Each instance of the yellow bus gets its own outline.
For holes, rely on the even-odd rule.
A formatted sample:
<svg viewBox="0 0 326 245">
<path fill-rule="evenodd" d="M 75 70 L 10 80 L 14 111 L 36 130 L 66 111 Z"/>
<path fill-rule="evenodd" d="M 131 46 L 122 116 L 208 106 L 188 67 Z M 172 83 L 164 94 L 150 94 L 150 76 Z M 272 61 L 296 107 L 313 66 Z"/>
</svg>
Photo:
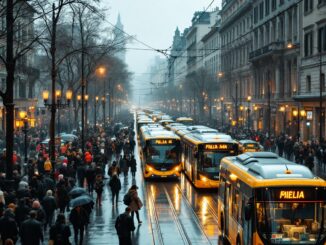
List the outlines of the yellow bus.
<svg viewBox="0 0 326 245">
<path fill-rule="evenodd" d="M 218 194 L 218 224 L 220 232 L 221 243 L 228 244 L 245 245 L 250 244 L 255 245 L 292 244 L 326 244 L 326 181 L 315 176 L 306 166 L 293 163 L 271 152 L 251 152 L 232 157 L 226 157 L 222 159 L 220 170 L 220 184 Z"/>
<path fill-rule="evenodd" d="M 226 156 L 237 155 L 238 153 L 238 144 L 229 135 L 218 133 L 214 129 L 204 128 L 203 130 L 185 131 L 177 131 L 177 134 L 181 137 L 182 157 L 183 170 L 195 187 L 200 188 L 217 188 L 219 183 L 219 168 L 221 159 Z"/>
<path fill-rule="evenodd" d="M 140 150 L 141 154 L 140 155 L 144 177 L 145 179 L 156 178 L 165 178 L 169 177 L 174 178 L 179 178 L 181 173 L 180 148 L 180 137 L 172 132 L 160 127 L 155 128 L 151 127 L 143 126 L 140 130 L 140 144 L 141 148 Z"/>
</svg>

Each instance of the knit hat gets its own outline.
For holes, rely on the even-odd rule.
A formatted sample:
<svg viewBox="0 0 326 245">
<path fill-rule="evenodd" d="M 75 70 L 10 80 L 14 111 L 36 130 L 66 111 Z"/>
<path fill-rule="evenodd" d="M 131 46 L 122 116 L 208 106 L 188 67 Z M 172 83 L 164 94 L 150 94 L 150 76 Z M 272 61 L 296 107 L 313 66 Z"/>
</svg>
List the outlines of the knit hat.
<svg viewBox="0 0 326 245">
<path fill-rule="evenodd" d="M 63 174 L 59 174 L 58 176 L 58 180 L 60 180 L 64 179 L 64 175 Z"/>
<path fill-rule="evenodd" d="M 47 196 L 52 196 L 53 194 L 52 190 L 47 190 L 46 195 Z"/>
</svg>

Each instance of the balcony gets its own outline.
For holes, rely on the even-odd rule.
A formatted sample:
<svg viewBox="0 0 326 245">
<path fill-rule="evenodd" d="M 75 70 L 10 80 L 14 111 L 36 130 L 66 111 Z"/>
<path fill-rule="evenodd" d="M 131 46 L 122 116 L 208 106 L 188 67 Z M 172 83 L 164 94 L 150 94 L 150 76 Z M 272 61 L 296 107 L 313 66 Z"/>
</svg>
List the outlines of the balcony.
<svg viewBox="0 0 326 245">
<path fill-rule="evenodd" d="M 249 57 L 250 61 L 253 61 L 262 57 L 274 54 L 278 54 L 283 51 L 285 46 L 283 41 L 279 41 L 277 42 L 273 42 L 263 47 L 253 51 L 249 53 Z"/>
</svg>

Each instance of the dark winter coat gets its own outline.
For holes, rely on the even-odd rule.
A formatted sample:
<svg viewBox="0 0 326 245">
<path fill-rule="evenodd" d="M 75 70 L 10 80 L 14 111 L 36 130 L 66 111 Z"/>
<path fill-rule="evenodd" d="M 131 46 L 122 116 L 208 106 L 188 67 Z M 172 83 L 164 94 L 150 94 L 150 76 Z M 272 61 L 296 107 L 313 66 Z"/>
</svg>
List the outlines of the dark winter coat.
<svg viewBox="0 0 326 245">
<path fill-rule="evenodd" d="M 46 196 L 43 200 L 42 205 L 44 210 L 46 214 L 51 214 L 55 211 L 56 207 L 57 207 L 55 198 L 52 196 Z"/>
<path fill-rule="evenodd" d="M 132 217 L 127 213 L 123 213 L 118 216 L 115 223 L 115 227 L 120 238 L 129 238 L 131 241 L 131 232 L 135 230 L 135 228 Z"/>
<path fill-rule="evenodd" d="M 13 240 L 13 241 L 17 241 L 18 230 L 17 225 L 13 217 L 6 217 L 4 216 L 0 218 L 0 230 L 1 238 L 3 242 L 7 239 L 9 238 Z"/>
<path fill-rule="evenodd" d="M 88 223 L 88 214 L 86 210 L 82 207 L 79 207 L 72 209 L 70 213 L 69 219 L 73 226 L 77 228 L 80 228 L 84 226 Z"/>
<path fill-rule="evenodd" d="M 130 164 L 131 172 L 136 172 L 136 161 L 133 157 L 130 161 Z"/>
<path fill-rule="evenodd" d="M 70 245 L 69 237 L 71 236 L 71 232 L 69 226 L 65 224 L 56 223 L 56 224 L 51 227 L 50 230 L 49 235 L 50 233 L 50 240 L 54 241 L 53 245 Z"/>
<path fill-rule="evenodd" d="M 110 187 L 112 192 L 117 193 L 121 190 L 121 182 L 117 175 L 115 175 L 110 179 L 109 184 Z"/>
<path fill-rule="evenodd" d="M 42 224 L 38 221 L 34 219 L 29 219 L 25 221 L 24 221 L 21 226 L 20 233 L 21 241 L 22 245 L 39 245 L 42 240 L 43 242 L 43 235 L 42 228 Z"/>
</svg>

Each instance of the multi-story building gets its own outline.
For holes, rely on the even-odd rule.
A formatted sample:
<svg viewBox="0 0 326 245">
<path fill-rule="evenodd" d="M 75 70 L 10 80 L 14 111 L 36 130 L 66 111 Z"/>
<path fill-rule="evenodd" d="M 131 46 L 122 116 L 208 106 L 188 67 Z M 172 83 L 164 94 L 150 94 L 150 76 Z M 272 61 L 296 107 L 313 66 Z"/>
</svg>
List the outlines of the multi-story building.
<svg viewBox="0 0 326 245">
<path fill-rule="evenodd" d="M 177 28 L 174 35 L 173 40 L 170 57 L 168 61 L 168 76 L 169 86 L 177 86 L 183 84 L 185 81 L 186 73 L 187 69 L 186 56 L 186 39 L 185 37 L 189 29 L 185 29 L 183 33 L 180 33 L 179 29 Z"/>
<path fill-rule="evenodd" d="M 246 98 L 253 94 L 253 80 L 250 61 L 249 63 L 249 53 L 252 49 L 252 0 L 224 0 L 222 3 L 222 10 L 220 11 L 221 19 L 221 24 L 219 29 L 221 38 L 221 69 L 218 73 L 221 81 L 220 92 L 220 97 L 224 97 L 225 105 L 227 109 L 227 118 L 229 119 L 228 123 L 234 122 L 241 126 L 245 126 L 244 102 L 247 106 Z"/>
<path fill-rule="evenodd" d="M 209 112 L 211 119 L 213 118 L 214 122 L 218 117 L 220 122 L 222 120 L 221 111 L 217 114 L 217 109 L 225 111 L 224 109 L 218 106 L 219 102 L 218 101 L 218 95 L 217 91 L 219 90 L 220 84 L 220 80 L 218 75 L 221 70 L 221 48 L 220 50 L 221 45 L 219 29 L 221 21 L 219 13 L 217 13 L 217 18 L 215 24 L 212 25 L 210 30 L 202 39 L 204 50 L 203 52 L 204 58 L 203 64 L 204 62 L 205 71 L 208 73 L 209 77 L 213 78 L 214 82 L 217 85 L 212 87 L 214 88 L 210 96 L 211 98 L 209 106 Z"/>
<path fill-rule="evenodd" d="M 297 94 L 298 90 L 298 79 L 300 56 L 299 48 L 300 40 L 301 18 L 302 14 L 297 0 L 291 0 L 287 1 L 281 0 L 254 0 L 252 8 L 253 19 L 252 32 L 253 41 L 252 44 L 252 52 L 250 52 L 250 60 L 252 64 L 252 70 L 254 78 L 252 96 L 258 112 L 255 116 L 258 129 L 267 129 L 270 134 L 279 134 L 281 131 L 297 137 L 297 127 L 298 121 L 292 112 L 298 109 L 298 103 L 293 100 L 293 96 Z"/>
<path fill-rule="evenodd" d="M 16 63 L 14 93 L 15 115 L 18 118 L 18 111 L 23 110 L 28 111 L 29 117 L 34 118 L 37 99 L 35 99 L 34 88 L 35 82 L 38 76 L 38 71 L 34 65 L 34 53 L 31 46 L 29 52 L 18 59 Z M 15 11 L 17 11 L 15 23 L 14 47 L 15 53 L 19 53 L 21 49 L 26 47 L 25 45 L 31 43 L 34 37 L 34 15 L 35 11 L 33 7 L 29 5 L 26 1 L 20 1 L 16 6 Z M 5 32 L 6 26 L 5 15 L 0 17 L 0 55 L 5 58 L 6 42 L 6 37 Z M 6 79 L 7 73 L 4 64 L 0 61 L 0 89 L 5 92 L 6 86 Z M 4 107 L 1 101 L 0 109 L 1 107 L 0 119 L 2 131 L 5 127 Z M 5 8 L 5 6 L 0 3 L 0 9 Z M 30 123 L 34 124 L 35 120 L 31 120 Z"/>
<path fill-rule="evenodd" d="M 305 0 L 301 2 L 302 16 L 302 28 L 300 42 L 301 61 L 299 64 L 300 68 L 298 94 L 293 98 L 301 103 L 301 109 L 304 113 L 301 122 L 301 133 L 304 139 L 310 139 L 314 137 L 318 139 L 321 135 L 325 139 L 325 104 L 324 102 L 326 94 L 325 87 L 325 75 L 326 53 L 326 17 L 325 13 L 326 9 L 326 0 Z M 320 113 L 320 102 L 322 102 L 322 113 Z"/>
<path fill-rule="evenodd" d="M 199 11 L 195 13 L 192 19 L 192 24 L 189 29 L 186 35 L 186 39 L 187 61 L 187 75 L 192 75 L 190 74 L 197 71 L 204 66 L 204 44 L 201 39 L 208 33 L 210 32 L 210 28 L 215 24 L 218 18 L 218 9 L 216 9 L 211 12 L 207 12 Z"/>
</svg>

